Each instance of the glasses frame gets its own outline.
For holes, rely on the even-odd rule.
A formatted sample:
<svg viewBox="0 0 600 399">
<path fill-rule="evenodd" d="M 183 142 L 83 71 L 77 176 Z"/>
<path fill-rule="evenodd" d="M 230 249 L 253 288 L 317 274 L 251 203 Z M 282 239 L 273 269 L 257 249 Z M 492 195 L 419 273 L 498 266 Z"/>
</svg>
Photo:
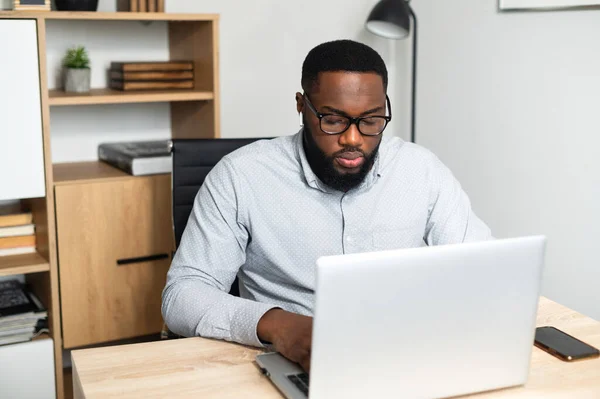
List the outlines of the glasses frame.
<svg viewBox="0 0 600 399">
<path fill-rule="evenodd" d="M 303 97 L 308 107 L 319 120 L 319 126 L 322 132 L 329 135 L 337 135 L 342 134 L 348 130 L 353 124 L 356 125 L 357 129 L 362 135 L 372 137 L 376 137 L 380 135 L 384 132 L 392 118 L 392 113 L 390 99 L 386 93 L 386 103 L 388 110 L 389 116 L 375 115 L 354 118 L 347 115 L 343 115 L 334 113 L 322 113 L 318 112 L 306 94 L 303 94 Z M 326 116 L 331 116 L 331 115 L 344 117 L 349 120 L 348 126 L 344 130 L 340 132 L 335 133 L 331 133 L 326 131 L 322 128 L 322 119 Z M 386 122 L 383 128 L 380 133 L 374 134 L 366 134 L 361 131 L 360 126 L 360 122 L 365 119 L 371 118 L 373 117 L 383 118 Z"/>
</svg>

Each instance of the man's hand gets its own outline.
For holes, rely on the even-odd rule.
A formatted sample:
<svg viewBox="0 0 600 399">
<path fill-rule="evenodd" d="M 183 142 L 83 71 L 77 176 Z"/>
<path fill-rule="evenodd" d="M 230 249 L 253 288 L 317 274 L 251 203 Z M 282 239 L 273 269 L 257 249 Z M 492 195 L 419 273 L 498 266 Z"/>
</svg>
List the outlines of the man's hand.
<svg viewBox="0 0 600 399">
<path fill-rule="evenodd" d="M 260 319 L 257 328 L 258 337 L 263 341 L 270 342 L 275 348 L 280 353 L 287 358 L 301 365 L 306 372 L 310 372 L 310 364 L 313 318 L 285 311 L 281 309 L 271 309 Z"/>
</svg>

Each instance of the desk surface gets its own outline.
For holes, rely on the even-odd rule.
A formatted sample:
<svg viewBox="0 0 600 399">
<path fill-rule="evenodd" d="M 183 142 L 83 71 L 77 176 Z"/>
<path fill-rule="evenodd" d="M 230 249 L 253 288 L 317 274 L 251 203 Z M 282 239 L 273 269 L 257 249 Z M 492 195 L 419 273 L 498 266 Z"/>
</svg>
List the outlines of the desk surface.
<svg viewBox="0 0 600 399">
<path fill-rule="evenodd" d="M 106 398 L 110 397 L 145 398 L 157 397 L 246 398 L 278 398 L 282 397 L 266 377 L 261 374 L 254 360 L 259 350 L 231 343 L 200 338 L 185 338 L 147 343 L 78 350 L 72 352 L 74 394 L 75 398 Z M 469 398 L 600 398 L 600 358 L 571 363 L 563 362 L 534 347 L 531 362 L 530 378 L 526 386 L 467 396 Z M 600 348 L 600 323 L 545 298 L 540 299 L 537 326 L 552 325 L 585 341 L 592 345 Z"/>
</svg>

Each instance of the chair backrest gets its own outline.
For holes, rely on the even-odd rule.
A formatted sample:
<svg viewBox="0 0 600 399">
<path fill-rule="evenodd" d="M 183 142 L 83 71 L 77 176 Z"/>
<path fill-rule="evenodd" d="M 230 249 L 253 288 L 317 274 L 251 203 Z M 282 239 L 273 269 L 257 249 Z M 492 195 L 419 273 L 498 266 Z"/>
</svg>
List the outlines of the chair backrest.
<svg viewBox="0 0 600 399">
<path fill-rule="evenodd" d="M 226 155 L 243 146 L 263 138 L 242 138 L 238 139 L 171 139 L 172 167 L 172 196 L 173 226 L 176 248 L 178 248 L 195 200 L 196 195 L 208 174 L 217 163 Z M 237 278 L 230 291 L 234 295 L 239 295 Z"/>
</svg>

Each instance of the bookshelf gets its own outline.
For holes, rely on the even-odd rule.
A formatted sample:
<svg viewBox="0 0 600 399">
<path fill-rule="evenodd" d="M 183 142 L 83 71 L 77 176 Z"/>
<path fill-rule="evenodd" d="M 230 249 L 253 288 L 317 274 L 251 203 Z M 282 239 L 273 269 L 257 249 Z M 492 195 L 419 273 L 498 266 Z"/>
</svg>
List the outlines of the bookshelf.
<svg viewBox="0 0 600 399">
<path fill-rule="evenodd" d="M 143 92 L 131 92 L 106 89 L 93 89 L 88 93 L 81 94 L 71 93 L 66 93 L 61 90 L 49 90 L 49 106 L 56 106 L 96 105 L 104 104 L 142 103 L 157 102 L 199 101 L 214 100 L 214 96 L 212 92 L 205 91 L 185 90 L 179 90 Z"/>
<path fill-rule="evenodd" d="M 48 272 L 50 268 L 49 262 L 36 252 L 36 253 L 18 255 L 4 256 L 0 257 L 0 277 L 43 272 Z"/>
<path fill-rule="evenodd" d="M 34 20 L 36 25 L 45 183 L 45 197 L 22 199 L 23 204 L 31 211 L 36 227 L 37 253 L 0 258 L 0 277 L 22 274 L 48 309 L 50 333 L 39 338 L 53 340 L 57 399 L 63 399 L 65 393 L 64 378 L 68 378 L 70 370 L 63 370 L 63 350 L 92 346 L 159 332 L 162 325 L 160 314 L 160 294 L 170 261 L 148 262 L 126 267 L 116 267 L 114 257 L 129 258 L 170 252 L 174 248 L 170 215 L 170 175 L 133 176 L 100 161 L 57 163 L 52 161 L 50 118 L 55 108 L 117 104 L 169 103 L 171 138 L 220 138 L 219 43 L 219 15 L 119 12 L 0 11 L 0 20 Z M 89 93 L 77 94 L 48 89 L 48 69 L 46 53 L 46 21 L 67 21 L 60 26 L 68 31 L 71 21 L 118 21 L 122 24 L 158 21 L 167 22 L 166 32 L 170 60 L 191 60 L 194 64 L 194 89 L 186 90 L 121 91 L 106 88 L 93 88 Z"/>
</svg>

